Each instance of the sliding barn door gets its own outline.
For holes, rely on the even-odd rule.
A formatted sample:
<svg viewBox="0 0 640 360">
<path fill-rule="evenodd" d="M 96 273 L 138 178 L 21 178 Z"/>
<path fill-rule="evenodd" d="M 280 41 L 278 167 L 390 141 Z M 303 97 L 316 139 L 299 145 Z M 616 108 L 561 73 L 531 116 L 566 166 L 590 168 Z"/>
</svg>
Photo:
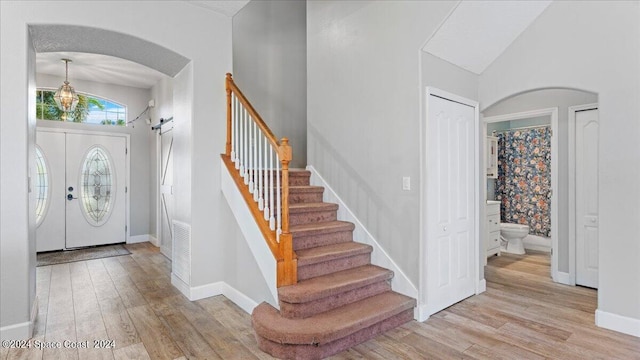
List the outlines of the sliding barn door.
<svg viewBox="0 0 640 360">
<path fill-rule="evenodd" d="M 161 161 L 160 170 L 160 242 L 161 252 L 169 258 L 172 258 L 172 223 L 174 211 L 173 182 L 173 122 L 169 122 L 161 127 L 160 132 L 160 157 Z"/>
</svg>

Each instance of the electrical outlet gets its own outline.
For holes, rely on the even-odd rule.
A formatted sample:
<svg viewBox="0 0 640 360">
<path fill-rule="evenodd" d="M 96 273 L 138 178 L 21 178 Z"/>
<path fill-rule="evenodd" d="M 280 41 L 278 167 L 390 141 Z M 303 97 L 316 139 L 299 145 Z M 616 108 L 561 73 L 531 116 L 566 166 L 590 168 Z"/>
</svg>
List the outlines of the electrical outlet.
<svg viewBox="0 0 640 360">
<path fill-rule="evenodd" d="M 406 191 L 407 191 L 411 190 L 410 177 L 403 177 L 402 180 L 402 189 Z"/>
</svg>

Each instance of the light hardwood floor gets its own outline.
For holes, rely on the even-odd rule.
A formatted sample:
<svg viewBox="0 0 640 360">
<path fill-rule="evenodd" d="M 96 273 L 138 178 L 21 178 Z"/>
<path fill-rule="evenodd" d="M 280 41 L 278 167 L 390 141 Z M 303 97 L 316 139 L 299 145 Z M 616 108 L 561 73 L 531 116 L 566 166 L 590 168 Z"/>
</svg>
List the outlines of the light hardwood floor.
<svg viewBox="0 0 640 360">
<path fill-rule="evenodd" d="M 250 316 L 224 297 L 220 296 L 190 302 L 170 285 L 170 262 L 149 243 L 128 245 L 131 255 L 37 268 L 37 293 L 40 301 L 34 341 L 73 341 L 114 340 L 115 349 L 88 349 L 2 350 L 1 359 L 272 359 L 257 348 L 251 327 Z M 640 339 L 595 327 L 596 292 L 590 289 L 553 284 L 549 277 L 549 256 L 536 253 L 524 256 L 505 255 L 491 258 L 486 269 L 487 291 L 481 295 L 472 297 L 434 315 L 424 323 L 414 321 L 333 357 L 332 359 L 580 359 L 640 359 Z"/>
</svg>

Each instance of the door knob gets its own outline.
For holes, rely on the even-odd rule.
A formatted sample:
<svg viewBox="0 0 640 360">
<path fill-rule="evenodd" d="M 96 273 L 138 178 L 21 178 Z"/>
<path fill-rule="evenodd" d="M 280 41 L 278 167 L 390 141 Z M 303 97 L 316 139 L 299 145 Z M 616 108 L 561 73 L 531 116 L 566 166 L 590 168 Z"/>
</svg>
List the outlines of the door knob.
<svg viewBox="0 0 640 360">
<path fill-rule="evenodd" d="M 74 197 L 73 196 L 72 194 L 68 194 L 67 197 L 68 200 L 70 201 L 74 199 L 78 199 Z"/>
</svg>

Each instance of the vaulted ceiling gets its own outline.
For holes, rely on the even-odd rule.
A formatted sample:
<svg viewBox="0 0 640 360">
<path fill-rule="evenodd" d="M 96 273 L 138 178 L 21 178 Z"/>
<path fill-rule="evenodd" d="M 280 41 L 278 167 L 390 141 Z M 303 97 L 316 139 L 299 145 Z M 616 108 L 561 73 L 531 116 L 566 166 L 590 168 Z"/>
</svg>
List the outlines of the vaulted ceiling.
<svg viewBox="0 0 640 360">
<path fill-rule="evenodd" d="M 497 57 L 501 55 L 520 34 L 551 4 L 551 0 L 542 0 L 528 1 L 524 0 L 510 1 L 479 1 L 461 1 L 424 46 L 423 50 L 460 67 L 477 74 L 481 74 Z"/>
</svg>

